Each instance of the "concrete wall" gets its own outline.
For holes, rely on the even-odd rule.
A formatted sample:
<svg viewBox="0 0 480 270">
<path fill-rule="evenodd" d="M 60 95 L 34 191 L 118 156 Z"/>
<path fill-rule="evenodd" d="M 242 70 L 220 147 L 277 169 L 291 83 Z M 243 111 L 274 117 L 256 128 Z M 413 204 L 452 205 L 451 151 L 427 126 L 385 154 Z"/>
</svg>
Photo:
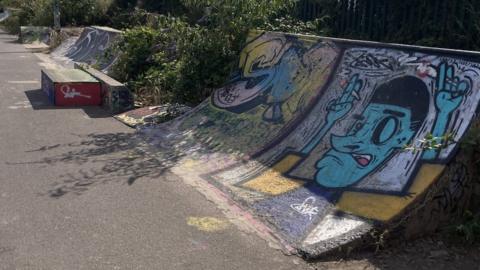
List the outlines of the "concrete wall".
<svg viewBox="0 0 480 270">
<path fill-rule="evenodd" d="M 95 78 L 101 83 L 102 91 L 102 106 L 107 110 L 113 114 L 116 114 L 133 109 L 134 107 L 134 103 L 133 96 L 129 89 L 122 83 L 119 82 L 105 74 L 97 70 L 86 65 L 75 64 L 75 68 L 83 70 Z"/>
</svg>

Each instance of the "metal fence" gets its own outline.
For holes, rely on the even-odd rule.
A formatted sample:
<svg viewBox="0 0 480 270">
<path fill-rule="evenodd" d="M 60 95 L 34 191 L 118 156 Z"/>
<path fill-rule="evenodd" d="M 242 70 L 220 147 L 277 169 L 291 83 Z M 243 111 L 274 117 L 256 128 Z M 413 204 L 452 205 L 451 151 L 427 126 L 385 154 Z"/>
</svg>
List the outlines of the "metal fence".
<svg viewBox="0 0 480 270">
<path fill-rule="evenodd" d="M 463 48 L 480 48 L 480 0 L 316 0 L 301 0 L 297 5 L 299 17 L 304 20 L 310 20 L 328 15 L 331 29 L 335 36 L 399 42 L 409 42 L 418 41 L 425 44 L 440 42 L 440 45 Z"/>
</svg>

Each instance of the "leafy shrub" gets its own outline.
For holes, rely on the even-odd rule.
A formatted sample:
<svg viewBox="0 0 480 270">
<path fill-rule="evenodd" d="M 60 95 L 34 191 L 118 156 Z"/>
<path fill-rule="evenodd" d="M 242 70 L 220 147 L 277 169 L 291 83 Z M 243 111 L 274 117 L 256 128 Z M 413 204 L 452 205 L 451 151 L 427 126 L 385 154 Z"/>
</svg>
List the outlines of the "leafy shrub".
<svg viewBox="0 0 480 270">
<path fill-rule="evenodd" d="M 467 210 L 464 215 L 463 219 L 460 224 L 450 227 L 451 233 L 454 236 L 460 237 L 465 243 L 471 244 L 480 243 L 480 213 L 473 213 Z"/>
<path fill-rule="evenodd" d="M 19 17 L 15 15 L 15 12 L 14 14 L 2 22 L 1 24 L 3 28 L 4 29 L 9 33 L 14 34 L 18 34 L 20 31 L 20 21 Z"/>
<path fill-rule="evenodd" d="M 10 18 L 4 24 L 9 32 L 14 33 L 18 33 L 20 26 L 25 25 L 48 26 L 53 26 L 53 4 L 54 0 L 6 0 L 1 3 L 5 6 L 12 8 L 16 10 L 11 18 Z M 61 14 L 61 24 L 71 26 L 83 25 L 104 24 L 107 20 L 106 14 L 113 0 L 58 0 L 59 2 Z"/>
<path fill-rule="evenodd" d="M 174 46 L 173 40 L 173 35 L 168 34 L 160 30 L 149 27 L 136 27 L 125 31 L 120 42 L 113 49 L 117 51 L 122 52 L 112 70 L 113 76 L 122 81 L 128 82 L 131 88 L 136 90 L 137 97 L 140 96 L 145 100 L 146 98 L 151 103 L 171 102 L 172 87 L 176 78 L 177 73 L 177 62 L 174 49 L 169 49 L 169 47 Z M 180 22 L 178 28 L 180 28 Z"/>
<path fill-rule="evenodd" d="M 113 76 L 122 81 L 127 81 L 137 95 L 149 96 L 150 103 L 167 102 L 179 102 L 191 105 L 197 104 L 208 96 L 212 90 L 224 83 L 235 64 L 240 51 L 250 29 L 259 28 L 271 30 L 292 30 L 298 32 L 310 32 L 321 27 L 320 19 L 313 23 L 303 23 L 290 17 L 285 17 L 281 24 L 276 18 L 280 16 L 287 16 L 289 11 L 293 6 L 293 1 L 277 0 L 273 1 L 263 0 L 249 0 L 245 1 L 223 0 L 181 0 L 182 7 L 185 12 L 184 16 L 176 17 L 161 15 L 157 15 L 144 22 L 148 26 L 138 26 L 128 30 L 124 34 L 116 49 L 121 54 L 113 69 Z"/>
<path fill-rule="evenodd" d="M 327 20 L 330 17 L 326 16 L 309 21 L 303 21 L 290 15 L 282 16 L 264 24 L 261 28 L 265 30 L 270 31 L 289 32 L 301 34 L 309 34 L 322 35 L 326 36 L 331 34 L 331 30 L 328 25 Z"/>
<path fill-rule="evenodd" d="M 146 11 L 142 9 L 136 8 L 132 8 L 124 9 L 117 6 L 113 6 L 108 12 L 109 21 L 108 24 L 114 28 L 121 29 L 125 29 L 132 28 L 138 26 L 149 26 L 148 21 L 150 14 Z"/>
</svg>

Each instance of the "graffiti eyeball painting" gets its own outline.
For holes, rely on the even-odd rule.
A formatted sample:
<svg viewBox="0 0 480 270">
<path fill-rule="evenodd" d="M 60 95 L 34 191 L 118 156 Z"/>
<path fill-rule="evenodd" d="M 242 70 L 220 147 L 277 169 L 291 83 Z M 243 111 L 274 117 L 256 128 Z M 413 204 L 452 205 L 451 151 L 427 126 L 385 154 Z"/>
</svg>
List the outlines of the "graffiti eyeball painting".
<svg viewBox="0 0 480 270">
<path fill-rule="evenodd" d="M 317 171 L 315 177 L 316 181 L 320 184 L 327 187 L 345 187 L 357 182 L 380 166 L 384 162 L 389 160 L 397 151 L 410 142 L 419 129 L 427 114 L 429 99 L 427 86 L 420 80 L 414 77 L 408 76 L 392 80 L 376 88 L 372 97 L 362 114 L 355 116 L 356 120 L 345 135 L 331 135 L 331 148 L 316 164 Z"/>
</svg>

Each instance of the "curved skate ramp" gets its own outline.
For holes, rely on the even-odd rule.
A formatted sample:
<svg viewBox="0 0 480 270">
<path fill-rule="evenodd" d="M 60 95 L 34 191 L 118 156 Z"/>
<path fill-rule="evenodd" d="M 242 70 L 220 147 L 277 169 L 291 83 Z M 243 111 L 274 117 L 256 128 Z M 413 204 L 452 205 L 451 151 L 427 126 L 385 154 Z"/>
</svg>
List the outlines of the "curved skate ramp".
<svg viewBox="0 0 480 270">
<path fill-rule="evenodd" d="M 264 229 L 281 239 L 284 244 L 310 256 L 317 256 L 360 238 L 377 226 L 385 226 L 405 216 L 406 212 L 417 204 L 425 203 L 424 195 L 438 182 L 442 173 L 456 152 L 458 142 L 463 136 L 474 119 L 480 98 L 480 54 L 470 52 L 284 34 L 253 32 L 241 54 L 238 68 L 226 85 L 215 92 L 211 98 L 183 117 L 160 126 L 143 128 L 141 132 L 148 138 L 154 151 L 180 176 L 191 181 L 195 179 L 217 190 L 263 222 Z M 404 145 L 417 145 L 430 133 L 436 136 L 452 134 L 454 142 L 440 151 L 405 151 Z"/>
<path fill-rule="evenodd" d="M 97 65 L 99 69 L 107 73 L 109 68 L 115 60 L 116 56 L 105 54 L 107 49 L 111 46 L 114 41 L 121 33 L 121 31 L 107 27 L 92 26 L 90 27 L 86 27 L 78 38 L 72 38 L 68 39 L 55 50 L 52 54 L 57 60 L 67 60 L 63 62 L 70 62 L 85 63 L 91 65 Z"/>
<path fill-rule="evenodd" d="M 4 11 L 0 13 L 0 23 L 9 18 L 11 14 L 9 10 L 5 9 Z"/>
</svg>

